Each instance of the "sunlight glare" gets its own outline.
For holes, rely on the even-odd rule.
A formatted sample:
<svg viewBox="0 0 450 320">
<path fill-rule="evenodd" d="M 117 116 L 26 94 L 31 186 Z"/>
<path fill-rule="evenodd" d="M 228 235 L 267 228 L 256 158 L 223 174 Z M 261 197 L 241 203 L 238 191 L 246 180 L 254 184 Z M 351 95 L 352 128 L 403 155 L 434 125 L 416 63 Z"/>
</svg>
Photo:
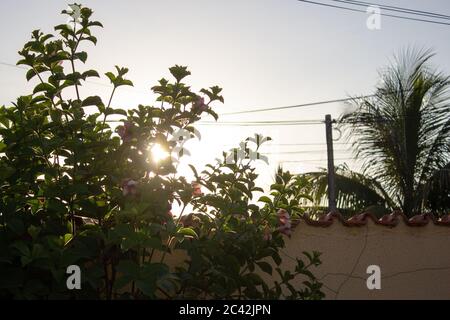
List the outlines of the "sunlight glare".
<svg viewBox="0 0 450 320">
<path fill-rule="evenodd" d="M 151 149 L 151 154 L 152 160 L 156 163 L 161 162 L 159 161 L 166 159 L 168 156 L 169 158 L 169 152 L 168 152 L 159 144 L 155 144 Z"/>
</svg>

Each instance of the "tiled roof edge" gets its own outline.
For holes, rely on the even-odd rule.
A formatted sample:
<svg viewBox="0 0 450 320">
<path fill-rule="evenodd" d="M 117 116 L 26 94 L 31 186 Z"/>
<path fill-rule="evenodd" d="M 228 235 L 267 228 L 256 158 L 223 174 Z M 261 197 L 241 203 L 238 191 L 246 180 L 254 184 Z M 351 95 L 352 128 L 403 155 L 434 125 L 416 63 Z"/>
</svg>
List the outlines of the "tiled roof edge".
<svg viewBox="0 0 450 320">
<path fill-rule="evenodd" d="M 312 219 L 308 216 L 302 216 L 296 221 L 292 221 L 295 226 L 302 220 L 311 226 L 324 227 L 330 227 L 335 221 L 339 221 L 343 225 L 349 227 L 358 227 L 365 226 L 369 220 L 378 225 L 394 228 L 402 220 L 405 225 L 412 227 L 420 227 L 428 225 L 430 221 L 437 226 L 441 226 L 450 227 L 450 214 L 439 218 L 427 213 L 413 216 L 414 217 L 408 218 L 403 212 L 395 211 L 390 214 L 385 215 L 379 219 L 371 212 L 364 212 L 347 219 L 346 219 L 338 212 L 331 212 L 322 216 L 317 219 Z"/>
</svg>

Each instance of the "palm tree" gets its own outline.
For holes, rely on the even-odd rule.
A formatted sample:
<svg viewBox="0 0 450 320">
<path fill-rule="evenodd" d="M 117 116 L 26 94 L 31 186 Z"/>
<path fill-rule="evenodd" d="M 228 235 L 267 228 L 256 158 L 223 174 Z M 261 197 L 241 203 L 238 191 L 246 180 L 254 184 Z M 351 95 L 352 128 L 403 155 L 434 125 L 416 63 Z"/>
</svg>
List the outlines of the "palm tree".
<svg viewBox="0 0 450 320">
<path fill-rule="evenodd" d="M 438 184 L 429 182 L 436 179 L 437 172 L 441 172 L 448 180 L 449 170 L 443 170 L 450 161 L 450 78 L 434 70 L 429 64 L 429 60 L 433 57 L 433 53 L 427 50 L 406 50 L 395 58 L 394 62 L 381 73 L 381 83 L 377 88 L 373 97 L 353 100 L 354 111 L 341 117 L 339 123 L 345 131 L 347 138 L 352 137 L 356 139 L 353 144 L 356 158 L 362 160 L 363 176 L 370 176 L 383 191 L 383 197 L 390 206 L 401 208 L 406 215 L 410 216 L 430 207 L 428 199 L 433 185 L 433 193 L 443 191 L 435 189 Z M 445 196 L 449 197 L 448 190 Z"/>
<path fill-rule="evenodd" d="M 436 213 L 442 215 L 449 213 L 450 209 L 450 162 L 445 167 L 435 172 L 432 177 L 428 182 L 425 188 L 426 196 L 426 206 Z"/>
<path fill-rule="evenodd" d="M 342 165 L 335 168 L 335 185 L 337 205 L 341 214 L 345 216 L 349 216 L 363 211 L 368 210 L 378 216 L 388 213 L 389 209 L 395 207 L 395 203 L 390 197 L 378 181 L 365 175 L 350 170 L 347 165 Z M 307 173 L 300 175 L 309 182 L 310 188 L 310 193 L 317 208 L 325 208 L 327 205 L 327 197 L 328 179 L 326 170 Z"/>
</svg>

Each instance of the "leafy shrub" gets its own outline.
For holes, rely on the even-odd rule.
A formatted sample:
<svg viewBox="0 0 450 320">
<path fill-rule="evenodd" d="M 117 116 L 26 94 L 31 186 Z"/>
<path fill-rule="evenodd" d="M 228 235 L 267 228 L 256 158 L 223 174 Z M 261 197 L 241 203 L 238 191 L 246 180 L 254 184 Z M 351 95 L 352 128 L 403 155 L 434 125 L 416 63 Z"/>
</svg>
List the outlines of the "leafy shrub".
<svg viewBox="0 0 450 320">
<path fill-rule="evenodd" d="M 220 163 L 210 166 L 200 175 L 193 169 L 197 178 L 194 184 L 177 175 L 174 156 L 155 162 L 150 151 L 156 144 L 170 153 L 180 147 L 172 137 L 179 128 L 194 133 L 193 124 L 205 114 L 218 118 L 211 105 L 223 101 L 220 87 L 214 86 L 196 93 L 182 81 L 190 74 L 186 67 L 176 66 L 169 69 L 174 81 L 162 79 L 152 89 L 157 95 L 158 107 L 141 105 L 128 111 L 113 106 L 113 97 L 118 87 L 134 85 L 126 77 L 128 69 L 116 66 L 116 70 L 105 74 L 112 84 L 112 93 L 105 102 L 100 96 L 82 97 L 82 87 L 88 79 L 99 76 L 97 71 L 90 69 L 81 70 L 86 63 L 88 55 L 79 45 L 98 42 L 92 34 L 93 27 L 102 27 L 100 22 L 91 20 L 92 10 L 78 6 L 80 18 L 72 24 L 62 24 L 55 27 L 58 37 L 36 30 L 20 52 L 22 59 L 17 63 L 28 67 L 27 80 L 37 82 L 32 94 L 19 97 L 12 107 L 0 107 L 0 297 L 20 299 L 53 299 L 234 298 L 321 298 L 320 285 L 308 268 L 319 264 L 318 254 L 308 255 L 308 264 L 298 258 L 296 270 L 292 272 L 280 270 L 280 250 L 284 245 L 283 234 L 289 234 L 291 223 L 288 211 L 294 213 L 295 203 L 280 205 L 291 194 L 278 184 L 274 185 L 278 200 L 262 199 L 267 204 L 262 208 L 250 203 L 254 192 L 263 191 L 255 185 L 256 174 L 248 161 L 242 160 L 233 164 Z M 66 267 L 77 264 L 82 270 L 82 290 L 68 290 L 66 286 Z M 165 259 L 175 248 L 187 254 L 187 261 L 171 269 Z M 272 286 L 257 274 L 258 269 L 270 274 L 273 268 L 267 258 L 273 258 L 279 278 Z M 174 201 L 194 211 L 191 215 L 173 219 L 170 208 Z M 294 288 L 291 283 L 299 273 L 306 277 L 304 288 Z M 200 185 L 209 190 L 208 194 L 201 194 Z M 73 12 L 63 11 L 65 15 L 73 16 Z"/>
</svg>

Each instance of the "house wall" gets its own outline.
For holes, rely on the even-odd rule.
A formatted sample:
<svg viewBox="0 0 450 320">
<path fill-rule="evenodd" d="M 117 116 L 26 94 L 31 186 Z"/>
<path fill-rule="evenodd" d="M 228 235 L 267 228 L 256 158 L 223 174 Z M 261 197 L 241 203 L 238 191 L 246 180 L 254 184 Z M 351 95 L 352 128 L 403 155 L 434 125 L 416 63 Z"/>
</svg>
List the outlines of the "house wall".
<svg viewBox="0 0 450 320">
<path fill-rule="evenodd" d="M 411 226 L 401 219 L 395 227 L 377 224 L 370 219 L 362 226 L 348 226 L 337 219 L 326 227 L 308 224 L 305 220 L 300 220 L 294 231 L 290 240 L 286 238 L 286 248 L 282 251 L 283 267 L 293 269 L 296 263 L 292 258 L 301 257 L 303 251 L 317 251 L 321 252 L 322 265 L 312 270 L 317 277 L 324 284 L 323 291 L 326 295 L 326 299 L 450 299 L 450 230 L 449 226 L 439 225 L 431 222 L 421 226 Z M 378 265 L 381 270 L 381 290 L 369 290 L 366 285 L 366 281 L 369 276 L 366 272 L 368 265 Z"/>
</svg>

